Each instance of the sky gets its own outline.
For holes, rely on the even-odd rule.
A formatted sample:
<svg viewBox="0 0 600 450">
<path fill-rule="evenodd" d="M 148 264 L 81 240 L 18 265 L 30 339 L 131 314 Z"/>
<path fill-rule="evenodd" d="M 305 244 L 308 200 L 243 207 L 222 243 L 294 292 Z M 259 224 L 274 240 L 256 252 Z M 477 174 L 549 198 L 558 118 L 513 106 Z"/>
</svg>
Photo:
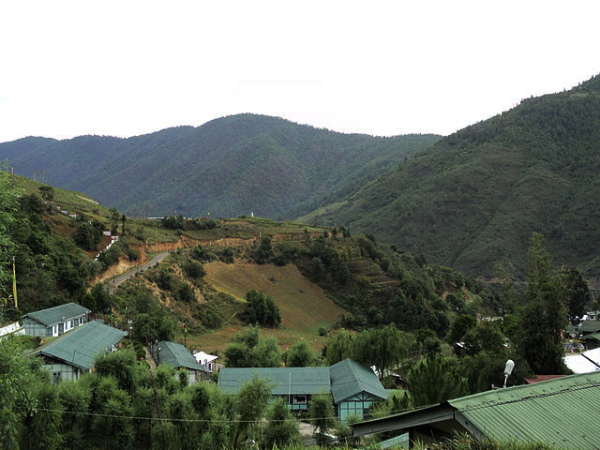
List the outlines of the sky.
<svg viewBox="0 0 600 450">
<path fill-rule="evenodd" d="M 152 0 L 0 1 L 0 143 L 34 135 L 62 139 L 91 134 L 130 137 L 181 125 L 197 126 L 216 118 L 239 113 L 265 114 L 340 132 L 388 136 L 415 133 L 449 134 L 514 107 L 523 99 L 566 90 L 600 73 L 598 52 L 600 3 L 596 0 L 553 1 L 523 0 L 416 0 L 406 1 L 270 0 Z"/>
</svg>

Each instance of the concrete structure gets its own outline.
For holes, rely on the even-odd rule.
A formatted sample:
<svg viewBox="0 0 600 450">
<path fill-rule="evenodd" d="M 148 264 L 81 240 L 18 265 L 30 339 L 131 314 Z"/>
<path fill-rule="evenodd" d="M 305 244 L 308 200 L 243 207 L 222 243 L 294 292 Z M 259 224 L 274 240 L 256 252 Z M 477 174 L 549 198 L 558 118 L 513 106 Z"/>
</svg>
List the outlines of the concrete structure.
<svg viewBox="0 0 600 450">
<path fill-rule="evenodd" d="M 215 370 L 216 366 L 215 360 L 218 359 L 218 356 L 208 354 L 202 351 L 193 354 L 198 363 L 202 366 L 204 370 L 211 373 Z"/>
</svg>

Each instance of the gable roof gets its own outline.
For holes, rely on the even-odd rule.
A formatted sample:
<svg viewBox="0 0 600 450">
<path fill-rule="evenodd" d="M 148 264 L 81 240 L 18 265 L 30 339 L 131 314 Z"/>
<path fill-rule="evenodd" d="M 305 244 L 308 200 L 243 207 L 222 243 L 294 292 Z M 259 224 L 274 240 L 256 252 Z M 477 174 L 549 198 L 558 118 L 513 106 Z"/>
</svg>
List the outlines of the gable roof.
<svg viewBox="0 0 600 450">
<path fill-rule="evenodd" d="M 384 389 L 375 373 L 370 369 L 350 359 L 347 359 L 331 366 L 329 369 L 331 379 L 332 393 L 334 398 L 334 402 L 338 403 L 362 392 L 366 392 L 374 396 L 384 399 L 388 398 L 389 392 Z"/>
<path fill-rule="evenodd" d="M 84 370 L 89 370 L 92 366 L 97 355 L 101 354 L 109 348 L 118 343 L 126 333 L 97 321 L 92 321 L 77 328 L 36 349 L 32 354 L 34 356 L 47 356 Z"/>
<path fill-rule="evenodd" d="M 90 310 L 76 303 L 69 303 L 42 310 L 25 314 L 21 319 L 30 318 L 47 326 L 60 322 L 64 319 L 68 319 L 90 313 Z"/>
<path fill-rule="evenodd" d="M 579 331 L 583 333 L 592 333 L 599 332 L 600 330 L 600 320 L 586 320 L 581 323 L 581 324 Z"/>
<path fill-rule="evenodd" d="M 427 425 L 433 426 L 437 423 L 452 421 L 478 437 L 485 436 L 499 441 L 524 443 L 529 442 L 541 442 L 563 449 L 575 449 L 579 450 L 596 449 L 600 438 L 600 428 L 590 423 L 590 415 L 595 412 L 600 401 L 600 372 L 586 374 L 574 375 L 532 384 L 494 390 L 451 400 L 441 404 L 384 418 L 356 424 L 354 428 L 356 436 L 384 430 L 405 430 Z"/>
<path fill-rule="evenodd" d="M 362 392 L 366 392 L 370 394 L 384 399 L 389 396 L 389 392 L 384 389 L 376 375 L 368 368 L 350 359 L 348 359 L 328 367 L 248 368 L 224 368 L 220 370 L 218 384 L 225 393 L 236 393 L 241 387 L 255 376 L 270 381 L 273 395 L 301 394 L 310 395 L 328 392 L 333 394 L 334 402 L 338 403 Z"/>
<path fill-rule="evenodd" d="M 166 364 L 176 369 L 183 368 L 200 371 L 205 371 L 205 369 L 201 366 L 190 352 L 183 345 L 169 341 L 162 341 L 153 347 L 153 355 L 157 360 L 156 349 L 160 348 L 159 364 Z"/>
<path fill-rule="evenodd" d="M 301 394 L 308 395 L 317 394 L 325 392 L 329 393 L 331 389 L 329 370 L 327 367 L 291 367 L 285 368 L 279 367 L 277 368 L 224 368 L 220 370 L 218 382 L 219 387 L 226 393 L 237 393 L 242 385 L 252 380 L 255 376 L 261 379 L 265 379 L 271 385 L 272 395 L 294 395 Z"/>
</svg>

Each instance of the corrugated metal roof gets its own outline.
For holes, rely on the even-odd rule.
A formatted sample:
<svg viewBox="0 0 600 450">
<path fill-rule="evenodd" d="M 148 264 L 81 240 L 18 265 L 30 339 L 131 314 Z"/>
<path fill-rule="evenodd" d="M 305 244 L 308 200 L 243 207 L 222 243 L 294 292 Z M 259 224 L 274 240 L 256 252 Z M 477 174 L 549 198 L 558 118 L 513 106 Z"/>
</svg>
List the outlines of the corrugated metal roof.
<svg viewBox="0 0 600 450">
<path fill-rule="evenodd" d="M 66 304 L 26 314 L 22 318 L 28 317 L 47 326 L 60 322 L 64 319 L 68 319 L 90 313 L 90 310 L 78 304 L 72 302 Z"/>
<path fill-rule="evenodd" d="M 329 369 L 331 380 L 331 385 L 335 403 L 342 401 L 362 392 L 366 392 L 380 398 L 385 399 L 389 397 L 389 392 L 384 389 L 375 373 L 370 369 L 350 359 L 347 359 L 336 364 L 332 365 Z"/>
<path fill-rule="evenodd" d="M 329 368 L 325 367 L 302 367 L 300 368 L 222 368 L 219 374 L 218 385 L 225 393 L 237 393 L 242 385 L 248 382 L 255 376 L 259 378 L 267 380 L 271 385 L 273 395 L 295 395 L 300 394 L 309 395 L 322 393 L 324 392 L 329 393 L 331 389 L 329 372 Z"/>
<path fill-rule="evenodd" d="M 594 333 L 600 331 L 600 320 L 587 320 L 582 322 L 579 331 L 583 333 Z"/>
<path fill-rule="evenodd" d="M 169 341 L 162 341 L 153 347 L 154 358 L 159 361 L 160 364 L 166 364 L 176 369 L 183 368 L 200 371 L 204 371 L 204 369 L 197 361 L 191 353 L 183 345 Z M 156 352 L 156 348 L 160 348 L 160 357 L 157 357 Z"/>
<path fill-rule="evenodd" d="M 544 442 L 562 449 L 597 449 L 600 442 L 600 421 L 597 417 L 600 401 L 600 372 L 570 376 L 529 385 L 500 389 L 448 401 L 461 414 L 485 435 L 491 438 L 503 441 L 532 442 L 537 441 Z"/>
<path fill-rule="evenodd" d="M 33 356 L 43 355 L 51 357 L 62 361 L 68 364 L 87 370 L 91 368 L 97 355 L 102 354 L 105 350 L 110 348 L 121 340 L 125 332 L 106 325 L 98 321 L 92 321 L 81 326 L 74 330 L 59 337 L 51 342 L 40 347 L 33 352 Z"/>
</svg>

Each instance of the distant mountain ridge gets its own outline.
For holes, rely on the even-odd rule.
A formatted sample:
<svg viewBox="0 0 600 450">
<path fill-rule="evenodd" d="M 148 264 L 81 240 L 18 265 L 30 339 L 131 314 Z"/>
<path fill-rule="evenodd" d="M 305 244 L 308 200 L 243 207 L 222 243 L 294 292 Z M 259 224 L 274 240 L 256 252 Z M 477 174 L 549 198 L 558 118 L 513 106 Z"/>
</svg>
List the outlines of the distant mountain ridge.
<svg viewBox="0 0 600 450">
<path fill-rule="evenodd" d="M 279 118 L 249 114 L 241 114 L 213 120 L 199 127 L 186 126 L 166 129 L 150 134 L 125 139 L 101 136 L 83 136 L 64 141 L 32 137 L 0 145 L 0 159 L 7 160 L 17 173 L 29 177 L 43 173 L 47 184 L 83 192 L 97 199 L 103 204 L 134 216 L 182 214 L 189 216 L 202 216 L 210 210 L 214 217 L 230 217 L 253 213 L 265 217 L 280 218 L 298 215 L 343 196 L 439 140 L 439 135 L 412 135 L 384 138 L 355 134 L 344 134 L 297 124 Z"/>
<path fill-rule="evenodd" d="M 600 155 L 600 77 L 597 76 L 569 91 L 527 99 L 514 109 L 454 133 L 363 187 L 342 201 L 304 216 L 302 220 L 325 224 L 346 223 L 356 231 L 372 232 L 383 240 L 413 253 L 426 255 L 431 262 L 447 265 L 471 274 L 498 275 L 497 265 L 522 273 L 525 267 L 526 251 L 533 232 L 542 233 L 546 238 L 548 250 L 556 258 L 556 264 L 577 267 L 589 275 L 600 274 Z"/>
</svg>

